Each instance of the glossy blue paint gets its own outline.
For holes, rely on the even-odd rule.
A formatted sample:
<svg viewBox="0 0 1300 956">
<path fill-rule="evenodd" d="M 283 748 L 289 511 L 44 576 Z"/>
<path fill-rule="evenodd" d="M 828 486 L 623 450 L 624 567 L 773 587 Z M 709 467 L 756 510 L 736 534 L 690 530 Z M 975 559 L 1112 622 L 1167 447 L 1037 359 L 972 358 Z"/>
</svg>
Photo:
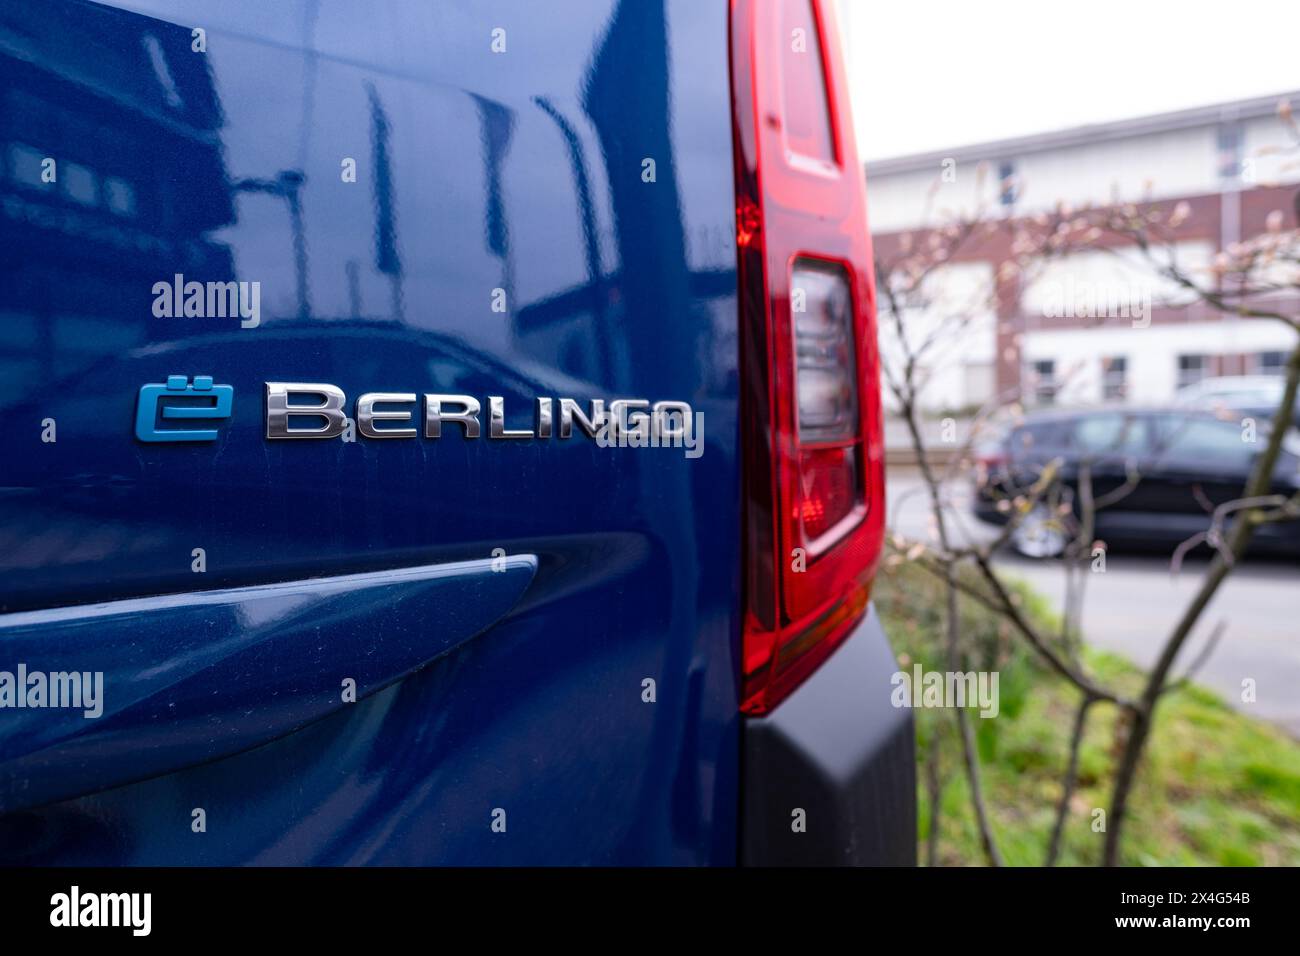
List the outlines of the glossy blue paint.
<svg viewBox="0 0 1300 956">
<path fill-rule="evenodd" d="M 98 792 L 95 773 L 81 776 L 82 797 L 0 815 L 0 860 L 72 863 L 731 863 L 736 859 L 738 570 L 737 343 L 726 5 L 682 0 L 607 0 L 571 5 L 383 0 L 368 4 L 30 1 L 0 12 L 0 270 L 0 610 L 7 614 L 487 559 L 494 551 L 537 555 L 537 573 L 504 619 L 407 678 L 298 730 L 275 720 L 231 756 L 226 728 L 160 738 L 159 748 L 192 746 L 199 765 L 165 775 L 154 744 L 115 751 L 126 785 Z M 677 449 L 602 449 L 590 440 L 468 441 L 454 428 L 438 440 L 267 442 L 261 431 L 266 380 L 330 382 L 346 391 L 434 391 L 505 396 L 509 427 L 528 426 L 533 397 L 685 399 L 705 414 L 704 457 L 689 460 Z M 213 442 L 142 443 L 133 436 L 139 389 L 181 373 L 232 386 L 233 411 Z M 261 310 L 254 328 L 236 318 L 156 317 L 154 285 L 196 281 L 259 282 Z M 286 661 L 285 681 L 330 683 L 379 639 L 361 618 L 392 619 L 393 607 L 325 614 L 319 637 L 339 657 Z M 148 600 L 114 632 L 78 637 L 97 660 L 133 632 L 142 648 L 167 649 Z M 266 694 L 279 662 L 268 673 L 201 668 L 186 693 Z M 456 628 L 444 609 L 411 627 L 454 643 Z M 178 635 L 168 666 L 204 644 L 201 631 Z M 207 810 L 207 833 L 190 831 L 192 808 Z M 507 810 L 507 834 L 490 830 L 494 808 Z M 44 158 L 56 160 L 58 180 L 41 182 Z M 18 660 L 0 635 L 0 669 Z M 644 679 L 656 680 L 656 703 L 642 702 Z M 193 548 L 205 549 L 206 570 L 192 570 Z M 138 693 L 108 684 L 108 701 Z"/>
<path fill-rule="evenodd" d="M 525 555 L 387 571 L 0 615 L 0 648 L 19 663 L 40 661 L 46 673 L 77 675 L 66 683 L 77 689 L 57 696 L 46 686 L 40 699 L 43 708 L 72 702 L 72 708 L 13 710 L 0 724 L 0 811 L 25 808 L 158 775 L 230 755 L 283 736 L 378 691 L 483 632 L 512 608 L 536 574 L 536 557 Z M 18 679 L 14 689 L 26 699 L 26 682 Z"/>
</svg>

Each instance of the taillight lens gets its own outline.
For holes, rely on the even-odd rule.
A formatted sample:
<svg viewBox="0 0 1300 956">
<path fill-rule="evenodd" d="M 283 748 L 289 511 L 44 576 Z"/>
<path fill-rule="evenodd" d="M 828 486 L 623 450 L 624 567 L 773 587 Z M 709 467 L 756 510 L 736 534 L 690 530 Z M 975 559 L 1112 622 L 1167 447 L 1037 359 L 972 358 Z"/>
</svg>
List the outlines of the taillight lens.
<svg viewBox="0 0 1300 956">
<path fill-rule="evenodd" d="M 872 264 L 865 209 L 865 189 L 852 132 L 832 5 L 824 0 L 732 0 L 731 46 L 743 367 L 745 523 L 745 612 L 742 664 L 742 709 L 749 714 L 769 711 L 831 653 L 864 614 L 883 539 L 883 449 Z"/>
<path fill-rule="evenodd" d="M 799 437 L 801 442 L 854 440 L 858 434 L 858 387 L 853 303 L 848 274 L 838 265 L 805 260 L 798 261 L 793 269 L 791 306 L 796 358 L 796 383 Z"/>
</svg>

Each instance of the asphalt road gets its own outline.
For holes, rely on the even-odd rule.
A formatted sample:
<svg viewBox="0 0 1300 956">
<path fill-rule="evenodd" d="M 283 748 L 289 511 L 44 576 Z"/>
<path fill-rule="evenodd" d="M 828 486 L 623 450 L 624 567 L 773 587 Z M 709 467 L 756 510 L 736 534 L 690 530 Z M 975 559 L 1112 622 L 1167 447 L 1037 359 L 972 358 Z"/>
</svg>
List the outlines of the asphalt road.
<svg viewBox="0 0 1300 956">
<path fill-rule="evenodd" d="M 1195 681 L 1212 689 L 1242 712 L 1278 724 L 1300 739 L 1300 563 L 1249 559 L 1229 576 L 1207 609 L 1201 628 L 1181 653 L 1174 672 L 1179 675 L 1196 659 L 1212 628 L 1222 619 L 1227 628 L 1210 657 L 1200 667 Z M 1207 562 L 1189 558 L 1178 577 L 1171 575 L 1168 560 L 1153 556 L 1110 553 L 1104 572 L 1089 574 L 1083 627 L 1087 640 L 1095 646 L 1122 654 L 1142 666 L 1152 665 L 1174 622 L 1196 589 Z M 913 469 L 896 469 L 888 475 L 889 526 L 910 539 L 932 540 L 927 499 L 922 481 Z M 1058 563 L 1033 561 L 1005 550 L 994 563 L 1003 571 L 1021 578 L 1060 605 L 1064 597 L 1064 575 Z M 980 522 L 970 514 L 968 487 L 950 488 L 958 531 L 987 542 L 998 530 Z M 1255 702 L 1242 702 L 1243 679 L 1255 680 Z"/>
</svg>

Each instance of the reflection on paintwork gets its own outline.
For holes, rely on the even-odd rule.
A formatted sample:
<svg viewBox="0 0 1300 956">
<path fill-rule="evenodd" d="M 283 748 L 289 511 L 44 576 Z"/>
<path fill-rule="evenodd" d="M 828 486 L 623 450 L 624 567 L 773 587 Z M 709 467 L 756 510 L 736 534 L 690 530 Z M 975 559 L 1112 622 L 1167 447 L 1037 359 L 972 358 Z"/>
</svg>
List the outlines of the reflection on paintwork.
<svg viewBox="0 0 1300 956">
<path fill-rule="evenodd" d="M 115 4 L 54 0 L 0 7 L 0 613 L 484 558 L 495 548 L 538 555 L 538 574 L 514 612 L 478 640 L 347 710 L 234 757 L 60 804 L 0 817 L 0 853 L 7 859 L 74 862 L 732 862 L 735 806 L 737 517 L 735 271 L 725 5 L 633 0 L 575 5 L 461 2 L 344 4 L 136 0 Z M 436 442 L 266 442 L 261 397 L 265 381 L 332 382 L 350 396 L 377 389 L 503 397 L 503 429 L 530 428 L 535 396 L 673 398 L 704 412 L 715 440 L 702 458 L 600 447 L 592 440 L 471 442 L 452 427 Z M 234 411 L 215 442 L 141 443 L 133 435 L 138 389 L 183 373 L 233 386 Z M 177 275 L 196 282 L 259 282 L 260 324 L 241 329 L 237 317 L 154 317 L 152 287 Z M 484 804 L 510 800 L 510 839 L 492 842 Z M 221 824 L 196 841 L 187 822 L 198 804 Z M 636 692 L 647 674 L 662 688 L 651 712 Z M 341 623 L 322 625 L 321 642 L 353 640 Z M 505 25 L 509 53 L 491 53 L 490 31 Z M 42 420 L 57 421 L 57 443 L 41 442 Z M 192 51 L 192 27 L 206 30 L 206 53 Z M 58 163 L 57 182 L 41 182 L 46 157 Z M 655 159 L 656 182 L 641 181 L 644 158 Z M 202 547 L 207 571 L 194 573 L 190 553 Z"/>
</svg>

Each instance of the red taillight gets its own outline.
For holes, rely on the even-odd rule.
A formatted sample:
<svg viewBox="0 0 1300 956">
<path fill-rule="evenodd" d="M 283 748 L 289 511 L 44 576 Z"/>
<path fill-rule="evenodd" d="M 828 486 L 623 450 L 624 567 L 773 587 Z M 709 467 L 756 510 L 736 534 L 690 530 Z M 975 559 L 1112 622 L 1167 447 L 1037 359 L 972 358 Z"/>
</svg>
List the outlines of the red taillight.
<svg viewBox="0 0 1300 956">
<path fill-rule="evenodd" d="M 883 539 L 884 476 L 873 270 L 865 207 L 865 186 L 856 153 L 831 3 L 826 0 L 732 0 L 731 40 L 744 419 L 745 556 L 742 711 L 759 714 L 771 709 L 831 653 L 864 614 Z"/>
</svg>

